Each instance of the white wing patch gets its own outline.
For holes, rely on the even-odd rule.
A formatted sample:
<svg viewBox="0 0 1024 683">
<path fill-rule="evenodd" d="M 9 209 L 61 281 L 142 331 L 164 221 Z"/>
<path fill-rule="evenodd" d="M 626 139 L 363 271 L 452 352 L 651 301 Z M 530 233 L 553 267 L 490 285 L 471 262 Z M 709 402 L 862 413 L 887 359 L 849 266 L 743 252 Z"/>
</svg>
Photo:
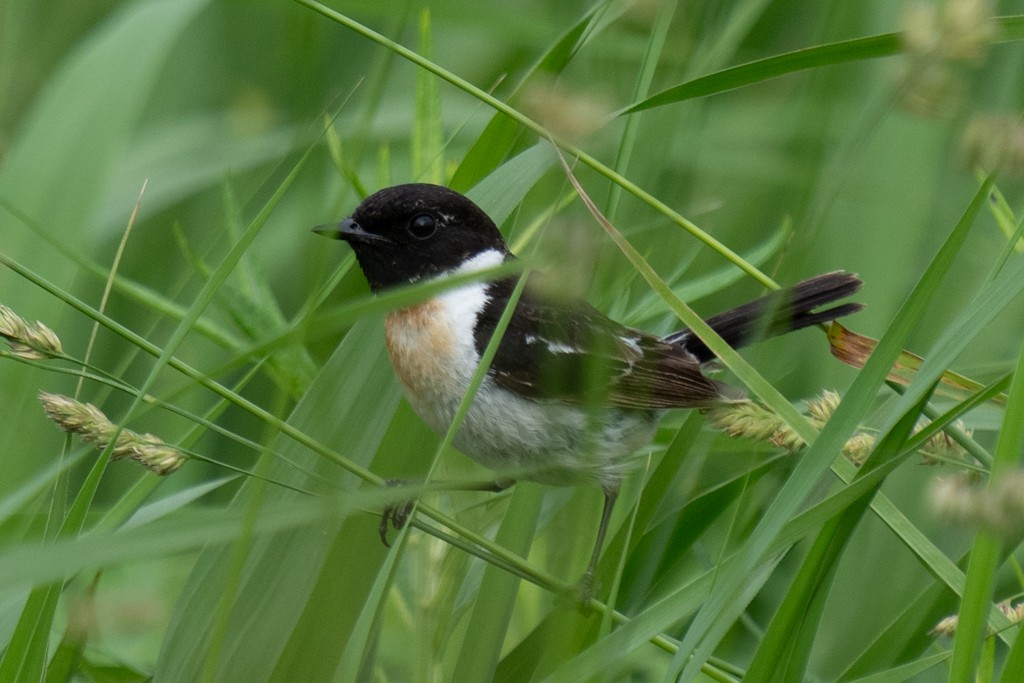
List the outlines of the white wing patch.
<svg viewBox="0 0 1024 683">
<path fill-rule="evenodd" d="M 639 343 L 639 339 L 634 336 L 621 336 L 619 337 L 622 342 L 639 356 L 643 357 L 643 351 Z"/>
<path fill-rule="evenodd" d="M 524 335 L 524 340 L 528 345 L 541 344 L 546 345 L 548 351 L 554 354 L 582 354 L 583 350 L 571 345 L 542 338 L 531 334 Z"/>
</svg>

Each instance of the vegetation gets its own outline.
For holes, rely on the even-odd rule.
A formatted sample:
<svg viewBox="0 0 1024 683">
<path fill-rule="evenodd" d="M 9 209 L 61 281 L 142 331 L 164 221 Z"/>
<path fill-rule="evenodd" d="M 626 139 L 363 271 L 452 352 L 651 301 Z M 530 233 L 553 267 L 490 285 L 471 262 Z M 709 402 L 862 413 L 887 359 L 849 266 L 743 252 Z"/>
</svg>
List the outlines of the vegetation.
<svg viewBox="0 0 1024 683">
<path fill-rule="evenodd" d="M 1024 445 L 1024 241 L 1023 6 L 1019 1 L 621 2 L 239 2 L 129 0 L 63 4 L 14 0 L 0 8 L 0 329 L 0 454 L 0 681 L 697 680 L 1024 681 L 1021 468 Z M 619 498 L 592 605 L 573 598 L 598 526 L 601 491 L 521 483 L 501 494 L 448 492 L 436 481 L 479 481 L 489 474 L 427 429 L 402 400 L 381 342 L 383 312 L 426 296 L 430 284 L 371 298 L 349 248 L 312 235 L 311 227 L 341 219 L 373 189 L 409 180 L 442 183 L 467 193 L 499 221 L 516 251 L 618 321 L 665 334 L 779 285 L 838 268 L 861 274 L 865 309 L 826 336 L 813 329 L 736 353 L 711 338 L 726 380 L 748 391 L 743 417 L 670 413 Z M 380 509 L 420 493 L 412 524 L 379 542 Z M 386 479 L 423 480 L 435 484 L 382 487 Z"/>
</svg>

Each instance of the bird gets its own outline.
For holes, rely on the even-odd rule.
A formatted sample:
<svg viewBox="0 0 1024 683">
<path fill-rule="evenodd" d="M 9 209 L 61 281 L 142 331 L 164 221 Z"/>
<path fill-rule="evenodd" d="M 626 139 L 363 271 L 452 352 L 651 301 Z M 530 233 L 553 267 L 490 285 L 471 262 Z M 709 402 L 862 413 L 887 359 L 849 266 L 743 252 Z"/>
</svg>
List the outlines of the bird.
<svg viewBox="0 0 1024 683">
<path fill-rule="evenodd" d="M 492 360 L 452 443 L 458 450 L 488 468 L 506 474 L 485 489 L 500 490 L 520 479 L 555 485 L 597 484 L 605 496 L 594 548 L 581 581 L 585 595 L 591 588 L 619 488 L 636 459 L 634 454 L 652 441 L 660 417 L 669 409 L 709 409 L 742 396 L 742 392 L 706 374 L 716 357 L 688 328 L 662 337 L 619 324 L 585 302 L 542 295 L 530 276 L 515 306 Z M 494 221 L 468 197 L 438 184 L 412 183 L 384 188 L 364 199 L 347 219 L 314 228 L 314 232 L 349 243 L 372 293 L 486 270 L 516 259 Z M 385 345 L 399 383 L 414 412 L 436 432 L 446 434 L 517 285 L 518 274 L 458 284 L 423 301 L 389 311 L 385 320 Z M 863 283 L 854 273 L 836 271 L 810 278 L 709 318 L 705 322 L 732 347 L 831 321 L 862 309 L 862 305 L 849 302 L 819 310 L 856 292 Z M 407 507 L 385 510 L 380 534 L 385 543 L 389 518 L 396 528 L 406 523 Z"/>
</svg>

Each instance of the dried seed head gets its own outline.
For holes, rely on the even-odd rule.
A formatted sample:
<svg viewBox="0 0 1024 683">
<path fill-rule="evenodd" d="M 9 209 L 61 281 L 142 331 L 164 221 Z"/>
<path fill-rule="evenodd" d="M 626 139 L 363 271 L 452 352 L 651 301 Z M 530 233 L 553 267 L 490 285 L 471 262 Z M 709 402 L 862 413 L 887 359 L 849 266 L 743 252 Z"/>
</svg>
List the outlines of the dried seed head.
<svg viewBox="0 0 1024 683">
<path fill-rule="evenodd" d="M 167 475 L 179 469 L 185 463 L 185 456 L 179 449 L 164 442 L 156 436 L 149 434 L 139 435 L 131 432 L 133 439 L 128 449 L 118 452 L 122 445 L 120 441 L 114 451 L 119 457 L 128 456 L 148 469 L 159 475 Z"/>
<path fill-rule="evenodd" d="M 792 453 L 800 451 L 807 445 L 803 438 L 774 413 L 748 399 L 729 402 L 706 410 L 705 415 L 711 427 L 724 432 L 731 437 L 767 442 Z M 839 405 L 839 394 L 826 390 L 817 398 L 807 402 L 808 411 L 811 419 L 820 429 Z M 843 449 L 843 453 L 856 465 L 862 464 L 875 444 L 875 437 L 865 433 L 858 433 L 849 439 Z"/>
<path fill-rule="evenodd" d="M 38 397 L 48 417 L 58 424 L 64 431 L 77 434 L 87 441 L 93 443 L 106 443 L 114 432 L 116 428 L 97 407 L 91 404 L 78 401 L 66 396 L 40 391 Z"/>
<path fill-rule="evenodd" d="M 946 520 L 962 524 L 978 517 L 978 509 L 977 500 L 973 493 L 971 485 L 967 478 L 962 473 L 956 475 L 936 478 L 930 487 L 929 496 L 930 504 L 935 514 Z"/>
<path fill-rule="evenodd" d="M 94 444 L 100 450 L 106 449 L 117 432 L 117 427 L 94 405 L 81 402 L 63 395 L 40 392 L 39 398 L 47 415 L 65 431 L 79 435 L 83 441 Z M 131 458 L 156 474 L 167 475 L 177 470 L 184 464 L 186 457 L 182 451 L 151 434 L 140 434 L 128 429 L 121 429 L 111 453 L 112 460 Z"/>
<path fill-rule="evenodd" d="M 820 427 L 824 426 L 838 407 L 840 400 L 838 393 L 830 390 L 824 390 L 821 395 L 806 402 L 806 406 L 811 419 Z"/>
<path fill-rule="evenodd" d="M 522 93 L 522 108 L 556 137 L 574 140 L 580 140 L 596 132 L 611 120 L 612 107 L 607 99 L 593 92 L 569 89 L 553 80 L 547 81 L 530 82 Z"/>
<path fill-rule="evenodd" d="M 943 618 L 929 631 L 929 635 L 938 636 L 952 637 L 955 635 L 958 624 L 958 615 L 952 615 Z"/>
<path fill-rule="evenodd" d="M 26 333 L 27 322 L 7 306 L 0 304 L 0 335 L 8 339 L 21 339 L 25 337 Z"/>
<path fill-rule="evenodd" d="M 929 632 L 930 635 L 937 636 L 954 637 L 958 626 L 958 615 L 952 615 L 944 618 L 937 623 Z M 1008 600 L 998 603 L 997 607 L 1008 619 L 1013 624 L 1019 623 L 1024 617 L 1024 602 L 1013 605 Z M 990 627 L 987 633 L 992 636 L 993 632 Z"/>
<path fill-rule="evenodd" d="M 860 432 L 851 437 L 843 446 L 843 454 L 856 466 L 861 466 L 867 459 L 874 447 L 877 441 L 876 436 L 864 432 Z"/>
<path fill-rule="evenodd" d="M 936 479 L 930 494 L 931 505 L 937 515 L 949 521 L 967 526 L 980 528 L 1003 539 L 1016 542 L 1024 531 L 1024 472 L 1018 471 L 1005 474 L 996 482 L 986 487 L 972 485 L 970 475 L 966 474 Z"/>
<path fill-rule="evenodd" d="M 922 463 L 929 465 L 939 464 L 952 461 L 966 462 L 971 458 L 965 449 L 945 431 L 940 431 L 934 435 L 921 447 Z M 961 420 L 957 420 L 952 423 L 954 427 L 969 437 L 973 435 L 973 430 L 969 429 Z M 920 424 L 915 428 L 915 433 L 924 426 Z"/>
<path fill-rule="evenodd" d="M 902 37 L 908 58 L 904 65 L 900 87 L 901 102 L 909 110 L 924 116 L 950 117 L 956 114 L 968 91 L 966 76 L 971 64 L 981 63 L 996 35 L 996 25 L 991 0 L 945 0 L 941 6 L 919 0 L 908 5 L 904 14 Z"/>
<path fill-rule="evenodd" d="M 1024 620 L 1024 602 L 1017 603 L 1016 605 L 1012 605 L 1009 600 L 998 603 L 998 607 L 1003 614 L 1009 619 L 1011 623 L 1016 624 Z"/>
<path fill-rule="evenodd" d="M 63 352 L 60 340 L 54 332 L 41 322 L 30 323 L 6 306 L 0 304 L 0 336 L 7 340 L 12 353 L 22 358 L 34 360 L 61 355 Z"/>
<path fill-rule="evenodd" d="M 801 436 L 800 436 L 787 425 L 783 425 L 771 435 L 769 440 L 772 444 L 789 452 L 794 453 L 805 448 L 807 444 Z"/>
<path fill-rule="evenodd" d="M 947 59 L 978 62 L 983 59 L 989 46 L 996 36 L 996 26 L 992 3 L 988 0 L 948 0 L 943 8 L 941 19 L 941 34 L 943 38 L 942 50 Z"/>
<path fill-rule="evenodd" d="M 984 57 L 988 47 L 996 36 L 996 26 L 991 0 L 946 0 L 940 8 L 936 4 L 919 0 L 907 5 L 903 18 L 902 41 L 912 58 L 918 60 L 980 61 Z"/>
<path fill-rule="evenodd" d="M 770 441 L 785 424 L 777 415 L 752 401 L 745 399 L 721 404 L 706 410 L 705 415 L 712 427 L 717 430 L 722 431 L 734 438 L 743 438 L 758 441 Z"/>
<path fill-rule="evenodd" d="M 966 164 L 972 168 L 980 168 L 986 172 L 999 171 L 1004 174 L 1020 177 L 1024 176 L 1024 121 L 1019 115 L 1005 114 L 976 115 L 968 123 L 961 137 L 961 148 Z"/>
</svg>

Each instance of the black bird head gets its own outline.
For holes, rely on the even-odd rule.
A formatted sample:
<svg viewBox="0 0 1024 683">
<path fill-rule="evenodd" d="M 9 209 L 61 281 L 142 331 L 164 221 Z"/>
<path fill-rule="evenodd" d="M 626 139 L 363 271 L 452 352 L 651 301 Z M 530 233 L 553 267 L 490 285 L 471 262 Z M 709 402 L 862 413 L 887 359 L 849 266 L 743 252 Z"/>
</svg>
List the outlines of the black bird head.
<svg viewBox="0 0 1024 683">
<path fill-rule="evenodd" d="M 501 234 L 489 216 L 469 199 L 456 192 L 440 186 L 428 184 L 404 184 L 380 190 L 363 201 L 351 216 L 336 225 L 320 226 L 315 232 L 346 241 L 353 247 L 361 268 L 373 291 L 408 283 L 456 269 L 474 256 L 493 250 L 503 257 L 510 255 Z"/>
</svg>

